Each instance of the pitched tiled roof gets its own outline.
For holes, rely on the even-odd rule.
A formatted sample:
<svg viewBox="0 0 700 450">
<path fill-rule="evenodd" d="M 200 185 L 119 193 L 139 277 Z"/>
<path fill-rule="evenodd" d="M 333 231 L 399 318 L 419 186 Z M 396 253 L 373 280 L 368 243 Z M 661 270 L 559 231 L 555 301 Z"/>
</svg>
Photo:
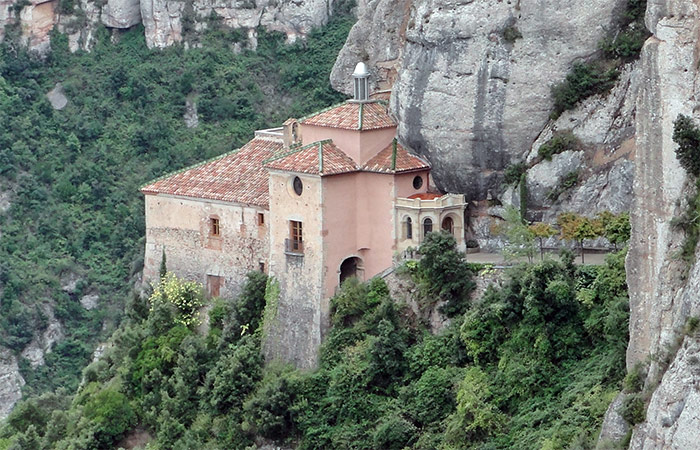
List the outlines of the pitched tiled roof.
<svg viewBox="0 0 700 450">
<path fill-rule="evenodd" d="M 168 194 L 188 197 L 209 199 L 269 207 L 269 175 L 262 165 L 264 161 L 283 151 L 283 144 L 281 140 L 266 138 L 256 137 L 238 150 L 197 165 L 193 167 L 161 178 L 145 186 L 140 190 L 145 194 Z"/>
<path fill-rule="evenodd" d="M 353 130 L 369 130 L 378 129 L 396 126 L 395 122 L 389 115 L 384 102 L 377 101 L 362 103 L 348 101 L 348 102 L 323 110 L 300 120 L 302 124 L 312 125 Z"/>
<path fill-rule="evenodd" d="M 265 162 L 265 167 L 269 169 L 311 174 L 319 174 L 323 176 L 332 175 L 357 171 L 359 168 L 352 159 L 329 140 L 325 140 L 303 146 L 293 150 L 285 154 L 271 159 Z M 323 156 L 319 162 L 319 155 Z"/>
<path fill-rule="evenodd" d="M 430 168 L 429 164 L 420 158 L 409 153 L 404 147 L 397 143 L 396 146 L 396 161 L 395 168 L 392 170 L 393 150 L 393 143 L 390 144 L 367 162 L 362 169 L 366 171 L 385 173 L 397 173 L 428 169 Z"/>
</svg>

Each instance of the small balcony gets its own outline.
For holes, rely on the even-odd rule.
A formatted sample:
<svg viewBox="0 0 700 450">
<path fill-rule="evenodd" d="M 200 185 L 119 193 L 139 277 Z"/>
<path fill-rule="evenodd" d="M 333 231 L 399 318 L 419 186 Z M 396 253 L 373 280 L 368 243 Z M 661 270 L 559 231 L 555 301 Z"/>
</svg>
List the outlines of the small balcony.
<svg viewBox="0 0 700 450">
<path fill-rule="evenodd" d="M 285 239 L 285 254 L 295 256 L 304 256 L 304 248 L 303 241 L 290 239 Z"/>
</svg>

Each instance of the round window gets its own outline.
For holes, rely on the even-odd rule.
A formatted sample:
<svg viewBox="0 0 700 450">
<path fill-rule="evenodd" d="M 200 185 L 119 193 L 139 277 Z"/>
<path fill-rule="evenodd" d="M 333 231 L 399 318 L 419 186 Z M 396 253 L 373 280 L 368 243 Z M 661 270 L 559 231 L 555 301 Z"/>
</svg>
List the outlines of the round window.
<svg viewBox="0 0 700 450">
<path fill-rule="evenodd" d="M 421 176 L 416 176 L 413 180 L 413 188 L 417 190 L 421 188 L 423 184 L 423 180 Z"/>
<path fill-rule="evenodd" d="M 299 177 L 295 177 L 293 180 L 293 189 L 296 194 L 300 196 L 302 195 L 303 191 L 303 185 L 302 181 Z"/>
</svg>

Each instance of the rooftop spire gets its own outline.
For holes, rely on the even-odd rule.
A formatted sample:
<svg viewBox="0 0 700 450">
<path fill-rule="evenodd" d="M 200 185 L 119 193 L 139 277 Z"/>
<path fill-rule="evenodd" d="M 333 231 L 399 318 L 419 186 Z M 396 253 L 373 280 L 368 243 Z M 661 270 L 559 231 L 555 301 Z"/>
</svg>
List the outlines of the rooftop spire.
<svg viewBox="0 0 700 450">
<path fill-rule="evenodd" d="M 354 100 L 362 102 L 369 100 L 369 87 L 368 83 L 369 73 L 366 66 L 363 62 L 359 62 L 356 66 L 354 72 L 352 76 L 354 80 Z"/>
</svg>

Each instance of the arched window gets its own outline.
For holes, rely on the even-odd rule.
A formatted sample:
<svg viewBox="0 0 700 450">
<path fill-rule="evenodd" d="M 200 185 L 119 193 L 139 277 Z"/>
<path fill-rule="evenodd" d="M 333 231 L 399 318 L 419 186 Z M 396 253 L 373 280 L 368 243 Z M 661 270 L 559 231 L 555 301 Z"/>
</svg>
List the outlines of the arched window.
<svg viewBox="0 0 700 450">
<path fill-rule="evenodd" d="M 433 231 L 433 223 L 431 218 L 425 218 L 423 222 L 423 231 L 424 237 L 429 233 Z"/>
<path fill-rule="evenodd" d="M 450 234 L 454 234 L 454 222 L 452 218 L 448 216 L 443 219 L 441 227 L 443 231 L 450 233 Z"/>
<path fill-rule="evenodd" d="M 405 235 L 406 239 L 412 239 L 412 220 L 409 216 L 406 220 L 406 233 Z"/>
</svg>

